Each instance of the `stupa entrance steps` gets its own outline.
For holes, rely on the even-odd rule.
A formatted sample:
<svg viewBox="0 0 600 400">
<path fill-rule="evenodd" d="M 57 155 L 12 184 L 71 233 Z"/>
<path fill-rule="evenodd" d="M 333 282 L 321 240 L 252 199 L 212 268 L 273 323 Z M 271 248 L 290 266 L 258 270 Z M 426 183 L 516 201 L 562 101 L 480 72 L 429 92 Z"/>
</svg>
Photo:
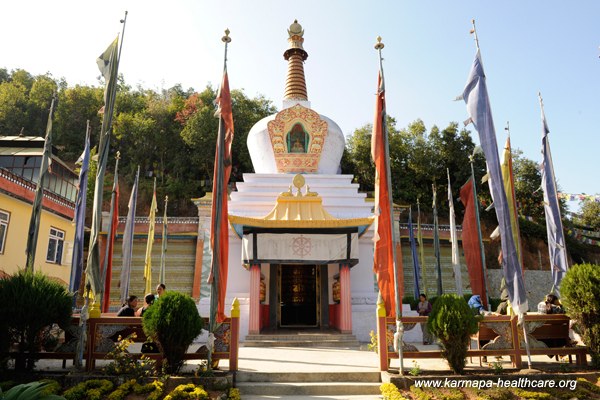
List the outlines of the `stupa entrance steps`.
<svg viewBox="0 0 600 400">
<path fill-rule="evenodd" d="M 307 329 L 281 329 L 277 330 L 271 330 L 255 335 L 247 335 L 244 342 L 241 345 L 245 347 L 287 347 L 310 348 L 339 348 L 358 349 L 361 345 L 353 334 L 342 334 L 333 330 Z"/>
</svg>

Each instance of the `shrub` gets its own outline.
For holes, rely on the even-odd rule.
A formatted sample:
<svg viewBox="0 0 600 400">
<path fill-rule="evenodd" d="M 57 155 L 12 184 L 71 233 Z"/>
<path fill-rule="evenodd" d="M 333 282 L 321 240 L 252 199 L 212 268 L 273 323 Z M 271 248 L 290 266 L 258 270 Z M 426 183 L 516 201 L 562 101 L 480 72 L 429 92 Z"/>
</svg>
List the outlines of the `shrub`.
<svg viewBox="0 0 600 400">
<path fill-rule="evenodd" d="M 402 396 L 397 387 L 392 383 L 384 383 L 380 386 L 380 390 L 382 395 L 383 400 L 406 400 L 406 398 Z"/>
<path fill-rule="evenodd" d="M 66 400 L 101 400 L 107 393 L 111 392 L 114 386 L 111 381 L 104 379 L 103 380 L 97 379 L 92 379 L 80 383 L 73 387 L 65 391 L 63 395 Z"/>
<path fill-rule="evenodd" d="M 454 294 L 446 294 L 437 298 L 433 306 L 431 314 L 429 316 L 427 327 L 432 334 L 439 338 L 443 347 L 442 355 L 447 361 L 450 367 L 455 373 L 462 374 L 466 363 L 466 357 L 470 336 L 478 331 L 477 317 L 473 313 L 464 299 Z"/>
<path fill-rule="evenodd" d="M 52 391 L 52 383 L 50 382 L 38 381 L 40 382 L 32 382 L 25 384 L 21 384 L 13 387 L 4 393 L 0 389 L 0 399 L 15 400 L 64 400 L 64 397 L 49 393 Z"/>
<path fill-rule="evenodd" d="M 119 340 L 114 349 L 107 354 L 106 358 L 113 359 L 104 369 L 107 374 L 121 376 L 123 375 L 130 376 L 136 379 L 148 376 L 154 369 L 155 361 L 144 355 L 143 354 L 139 360 L 126 350 L 133 344 L 134 340 L 137 336 L 135 332 L 123 339 L 119 335 Z"/>
<path fill-rule="evenodd" d="M 146 335 L 156 342 L 163 356 L 167 360 L 166 373 L 176 373 L 183 364 L 183 356 L 189 346 L 202 330 L 203 321 L 198 312 L 196 305 L 191 297 L 177 292 L 166 292 L 143 314 L 143 328 Z"/>
<path fill-rule="evenodd" d="M 38 352 L 41 348 L 42 343 L 45 339 L 42 333 L 44 329 L 56 323 L 63 329 L 70 324 L 72 309 L 72 297 L 63 286 L 40 273 L 33 273 L 25 271 L 21 271 L 15 274 L 0 280 L 0 321 L 4 321 L 0 329 L 0 338 L 3 342 L 0 346 L 0 350 L 7 350 L 12 343 L 17 343 L 19 353 Z M 33 369 L 36 360 L 30 356 L 26 358 L 24 353 L 22 357 L 17 357 L 15 364 L 15 370 Z"/>
<path fill-rule="evenodd" d="M 203 388 L 202 386 L 197 386 L 192 383 L 190 384 L 185 384 L 177 386 L 171 393 L 164 398 L 164 400 L 183 400 L 187 399 L 200 400 L 208 400 L 210 399 L 207 392 Z"/>
<path fill-rule="evenodd" d="M 592 365 L 596 367 L 600 367 L 600 266 L 589 264 L 579 264 L 571 267 L 567 272 L 563 279 L 560 287 L 561 299 L 567 310 L 568 315 L 577 322 L 582 334 L 582 339 L 589 349 L 592 360 Z"/>
</svg>

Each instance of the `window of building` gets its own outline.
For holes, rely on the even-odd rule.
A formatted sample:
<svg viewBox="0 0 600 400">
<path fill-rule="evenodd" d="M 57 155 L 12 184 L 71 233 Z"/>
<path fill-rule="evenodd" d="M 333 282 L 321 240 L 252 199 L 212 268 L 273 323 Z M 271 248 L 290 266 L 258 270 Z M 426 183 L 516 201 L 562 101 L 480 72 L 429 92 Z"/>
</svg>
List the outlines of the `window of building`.
<svg viewBox="0 0 600 400">
<path fill-rule="evenodd" d="M 8 212 L 0 210 L 0 254 L 3 254 L 5 245 L 8 228 L 8 227 L 10 220 L 10 215 Z"/>
<path fill-rule="evenodd" d="M 61 264 L 64 242 L 65 232 L 52 227 L 50 230 L 50 234 L 46 261 L 52 263 Z"/>
</svg>

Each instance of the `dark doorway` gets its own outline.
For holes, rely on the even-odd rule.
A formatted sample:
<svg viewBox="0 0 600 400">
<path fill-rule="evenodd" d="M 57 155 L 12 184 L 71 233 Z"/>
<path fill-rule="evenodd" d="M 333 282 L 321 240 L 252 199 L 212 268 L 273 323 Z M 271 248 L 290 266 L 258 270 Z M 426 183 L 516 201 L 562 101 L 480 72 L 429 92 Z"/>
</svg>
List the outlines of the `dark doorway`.
<svg viewBox="0 0 600 400">
<path fill-rule="evenodd" d="M 318 281 L 319 272 L 316 265 L 280 265 L 279 270 L 280 318 L 280 327 L 319 327 L 318 308 Z"/>
</svg>

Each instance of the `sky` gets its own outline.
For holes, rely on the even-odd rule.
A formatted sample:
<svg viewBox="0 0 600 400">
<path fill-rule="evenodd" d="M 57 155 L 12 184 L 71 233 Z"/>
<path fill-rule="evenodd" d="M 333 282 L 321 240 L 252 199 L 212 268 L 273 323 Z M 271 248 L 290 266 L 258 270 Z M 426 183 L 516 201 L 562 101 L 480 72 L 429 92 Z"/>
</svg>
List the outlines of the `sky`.
<svg viewBox="0 0 600 400">
<path fill-rule="evenodd" d="M 593 172 L 599 156 L 600 55 L 600 1 L 517 0 L 493 1 L 457 0 L 383 1 L 325 0 L 282 1 L 254 0 L 207 1 L 203 0 L 105 0 L 101 2 L 74 0 L 13 0 L 3 4 L 0 20 L 0 68 L 22 68 L 35 75 L 49 72 L 56 78 L 65 78 L 68 84 L 99 85 L 96 59 L 121 31 L 123 14 L 128 11 L 120 69 L 128 84 L 158 90 L 179 84 L 201 90 L 209 83 L 217 87 L 222 75 L 224 48 L 221 38 L 228 27 L 232 39 L 228 51 L 228 69 L 231 89 L 243 89 L 248 96 L 263 95 L 281 109 L 287 65 L 283 58 L 289 26 L 296 18 L 305 30 L 304 48 L 310 54 L 305 64 L 308 96 L 314 110 L 335 120 L 346 135 L 373 121 L 379 58 L 374 46 L 377 35 L 382 37 L 388 115 L 395 117 L 399 129 L 420 118 L 430 130 L 434 124 L 441 128 L 467 119 L 465 103 L 453 99 L 463 91 L 476 51 L 470 23 L 475 18 L 499 147 L 503 147 L 506 137 L 505 125 L 509 122 L 513 148 L 522 149 L 524 157 L 541 162 L 541 125 L 538 92 L 543 96 L 555 172 L 561 190 L 566 193 L 600 194 L 600 181 Z M 475 143 L 478 135 L 470 125 Z"/>
</svg>

